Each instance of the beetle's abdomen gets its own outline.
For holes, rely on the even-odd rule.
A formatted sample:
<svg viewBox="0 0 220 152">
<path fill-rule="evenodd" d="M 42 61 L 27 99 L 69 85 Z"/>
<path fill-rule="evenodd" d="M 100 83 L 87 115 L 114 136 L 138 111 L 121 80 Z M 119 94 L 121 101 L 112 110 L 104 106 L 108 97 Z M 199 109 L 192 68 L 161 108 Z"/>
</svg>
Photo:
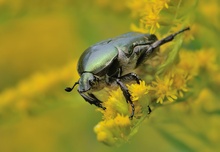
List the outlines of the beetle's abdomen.
<svg viewBox="0 0 220 152">
<path fill-rule="evenodd" d="M 81 56 L 78 62 L 78 72 L 80 75 L 84 72 L 90 72 L 94 74 L 96 74 L 100 72 L 104 69 L 108 68 L 109 66 L 117 56 L 118 55 L 118 51 L 117 50 L 114 46 L 107 44 L 103 45 L 95 45 L 87 49 Z"/>
</svg>

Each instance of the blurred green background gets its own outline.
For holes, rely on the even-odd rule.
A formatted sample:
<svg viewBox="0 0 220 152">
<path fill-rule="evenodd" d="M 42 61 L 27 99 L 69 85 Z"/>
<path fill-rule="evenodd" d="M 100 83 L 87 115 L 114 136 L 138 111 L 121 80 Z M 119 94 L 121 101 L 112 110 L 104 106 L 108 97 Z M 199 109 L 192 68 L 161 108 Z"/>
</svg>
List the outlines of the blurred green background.
<svg viewBox="0 0 220 152">
<path fill-rule="evenodd" d="M 133 21 L 129 11 L 125 6 L 125 0 L 118 3 L 105 0 L 89 0 L 85 1 L 77 0 L 37 0 L 33 1 L 27 0 L 0 0 L 0 92 L 0 152 L 61 152 L 84 151 L 119 151 L 202 151 L 219 150 L 220 136 L 219 138 L 220 116 L 218 98 L 214 95 L 212 103 L 207 103 L 208 108 L 216 108 L 214 118 L 198 110 L 192 111 L 192 109 L 199 106 L 195 104 L 190 105 L 186 104 L 176 105 L 159 109 L 152 113 L 151 117 L 141 125 L 139 132 L 127 143 L 119 147 L 108 147 L 97 141 L 93 128 L 101 118 L 101 115 L 95 111 L 95 107 L 88 104 L 78 95 L 75 89 L 71 94 L 64 91 L 65 87 L 73 84 L 79 78 L 76 72 L 76 63 L 81 53 L 90 45 L 101 40 L 121 34 L 130 31 L 130 25 Z M 213 94 L 207 90 L 201 96 L 202 100 L 206 94 Z"/>
</svg>

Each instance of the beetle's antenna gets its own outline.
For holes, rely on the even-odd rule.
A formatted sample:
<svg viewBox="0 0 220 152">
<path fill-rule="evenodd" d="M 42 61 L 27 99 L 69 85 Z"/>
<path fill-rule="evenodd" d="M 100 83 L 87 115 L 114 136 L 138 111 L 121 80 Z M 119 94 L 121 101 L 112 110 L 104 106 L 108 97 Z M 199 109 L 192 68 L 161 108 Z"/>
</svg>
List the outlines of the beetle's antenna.
<svg viewBox="0 0 220 152">
<path fill-rule="evenodd" d="M 160 46 L 164 44 L 173 40 L 175 36 L 185 31 L 190 30 L 190 27 L 186 27 L 188 28 L 185 28 L 179 31 L 164 38 L 155 42 L 152 44 L 151 43 L 151 47 L 148 49 L 153 49 L 148 51 L 151 51 Z"/>
<path fill-rule="evenodd" d="M 72 91 L 77 84 L 79 84 L 79 82 L 75 82 L 75 84 L 71 87 L 73 88 L 69 87 L 67 87 L 66 86 L 65 91 L 70 92 Z"/>
</svg>

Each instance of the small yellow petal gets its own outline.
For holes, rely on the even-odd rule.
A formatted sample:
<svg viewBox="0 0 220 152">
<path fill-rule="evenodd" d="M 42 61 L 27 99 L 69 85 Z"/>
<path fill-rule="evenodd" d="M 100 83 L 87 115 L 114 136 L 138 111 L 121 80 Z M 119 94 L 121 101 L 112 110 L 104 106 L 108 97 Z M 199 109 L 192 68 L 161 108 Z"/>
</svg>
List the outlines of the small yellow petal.
<svg viewBox="0 0 220 152">
<path fill-rule="evenodd" d="M 174 100 L 173 98 L 169 97 L 166 98 L 171 102 L 175 101 Z"/>
<path fill-rule="evenodd" d="M 177 96 L 175 95 L 169 95 L 172 97 L 170 98 L 177 99 Z"/>
</svg>

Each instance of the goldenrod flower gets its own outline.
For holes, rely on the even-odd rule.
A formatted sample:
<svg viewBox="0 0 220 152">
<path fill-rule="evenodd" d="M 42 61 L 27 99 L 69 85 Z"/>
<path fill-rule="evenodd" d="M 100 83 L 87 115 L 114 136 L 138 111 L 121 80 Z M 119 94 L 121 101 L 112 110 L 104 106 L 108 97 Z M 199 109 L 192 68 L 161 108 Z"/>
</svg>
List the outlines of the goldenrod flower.
<svg viewBox="0 0 220 152">
<path fill-rule="evenodd" d="M 101 122 L 95 126 L 94 130 L 97 135 L 97 140 L 104 143 L 108 145 L 112 145 L 119 144 L 122 140 L 126 141 L 128 140 L 128 136 L 131 130 L 131 121 L 128 116 L 125 116 L 118 114 L 117 115 L 114 119 L 105 120 Z"/>
<path fill-rule="evenodd" d="M 109 95 L 109 97 L 107 101 L 103 103 L 103 106 L 107 108 L 106 110 L 101 110 L 101 111 L 103 114 L 104 119 L 108 119 L 108 120 L 116 117 L 118 113 L 122 114 L 123 115 L 129 115 L 129 112 L 128 105 L 123 95 L 123 94 L 119 87 L 116 91 L 111 91 Z"/>
<path fill-rule="evenodd" d="M 172 102 L 173 101 L 177 99 L 176 92 L 177 91 L 172 88 L 173 80 L 172 78 L 166 75 L 163 79 L 158 77 L 159 76 L 156 76 L 156 80 L 152 82 L 152 86 L 151 90 L 155 91 L 155 95 L 157 99 L 157 103 L 161 103 L 161 105 L 164 101 L 164 99 L 167 99 Z"/>
<path fill-rule="evenodd" d="M 159 21 L 159 13 L 151 12 L 147 12 L 149 13 L 145 15 L 145 17 L 140 21 L 142 22 L 147 26 L 145 27 L 149 26 L 150 27 L 150 31 L 148 32 L 152 33 L 155 33 L 156 29 L 156 28 L 160 28 L 160 25 L 158 21 Z"/>
<path fill-rule="evenodd" d="M 145 81 L 140 81 L 140 84 L 132 84 L 127 86 L 130 91 L 132 96 L 132 100 L 134 101 L 139 99 L 140 98 L 144 95 L 148 93 L 150 89 L 150 86 L 147 86 L 145 83 Z"/>
<path fill-rule="evenodd" d="M 132 11 L 133 16 L 141 16 L 140 20 L 140 24 L 139 27 L 132 25 L 132 29 L 133 29 L 136 31 L 146 31 L 146 30 L 153 34 L 154 33 L 156 32 L 156 29 L 160 28 L 160 23 L 159 25 L 160 17 L 160 13 L 164 8 L 168 9 L 168 2 L 171 0 L 156 0 L 158 1 L 152 0 L 142 0 L 138 1 L 134 0 L 130 2 L 129 1 L 128 6 Z"/>
<path fill-rule="evenodd" d="M 172 72 L 173 86 L 173 88 L 178 92 L 176 93 L 180 96 L 178 97 L 182 97 L 184 96 L 183 93 L 188 91 L 187 84 L 188 79 L 187 74 L 184 70 L 180 69 L 177 67 L 175 67 Z"/>
<path fill-rule="evenodd" d="M 152 1 L 147 4 L 149 5 L 145 5 L 145 9 L 144 7 L 145 12 L 143 12 L 143 16 L 140 21 L 141 22 L 145 25 L 146 28 L 150 28 L 149 32 L 151 33 L 155 33 L 156 29 L 156 28 L 160 28 L 159 22 L 160 16 L 159 18 L 159 14 L 163 7 L 158 3 L 158 5 L 156 2 Z"/>
<path fill-rule="evenodd" d="M 126 101 L 121 90 L 119 89 L 110 92 L 110 95 L 107 101 L 106 100 L 103 104 L 106 108 L 106 110 L 100 110 L 103 114 L 103 121 L 99 122 L 95 127 L 94 130 L 97 135 L 97 140 L 104 143 L 108 145 L 116 145 L 122 143 L 120 142 L 125 142 L 136 132 L 139 122 L 143 120 L 149 112 L 144 109 L 147 109 L 149 102 L 145 101 L 146 102 L 138 102 L 148 93 L 149 89 L 149 86 L 146 86 L 144 81 L 140 81 L 140 84 L 135 84 L 127 85 L 132 97 L 132 100 L 135 106 L 135 115 L 132 121 L 129 117 L 131 113 L 130 105 Z"/>
<path fill-rule="evenodd" d="M 0 107 L 2 108 L 6 106 L 10 106 L 11 104 L 15 105 L 17 109 L 15 110 L 28 110 L 24 108 L 28 108 L 33 102 L 27 102 L 29 101 L 37 96 L 50 90 L 51 90 L 52 87 L 61 82 L 72 79 L 74 76 L 75 80 L 77 76 L 77 73 L 71 71 L 73 65 L 76 65 L 76 60 L 75 62 L 67 64 L 66 66 L 59 69 L 55 69 L 50 71 L 46 73 L 36 73 L 34 74 L 28 79 L 19 83 L 15 88 L 12 88 L 0 93 L 1 102 L 0 103 Z M 19 102 L 14 102 L 17 101 Z"/>
</svg>

